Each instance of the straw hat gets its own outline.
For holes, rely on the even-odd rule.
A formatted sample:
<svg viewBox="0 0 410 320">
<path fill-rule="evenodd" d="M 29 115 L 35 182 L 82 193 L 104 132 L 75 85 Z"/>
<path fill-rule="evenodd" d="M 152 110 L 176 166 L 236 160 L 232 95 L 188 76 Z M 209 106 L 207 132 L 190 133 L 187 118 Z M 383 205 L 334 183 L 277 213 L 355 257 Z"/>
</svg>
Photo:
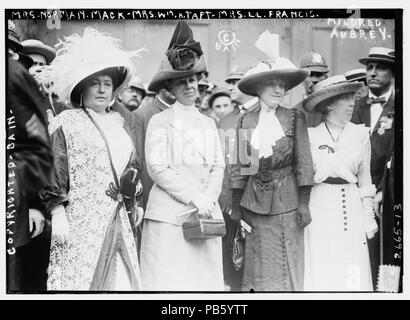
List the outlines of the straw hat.
<svg viewBox="0 0 410 320">
<path fill-rule="evenodd" d="M 142 93 L 142 97 L 143 99 L 146 95 L 146 91 L 144 87 L 144 85 L 141 79 L 137 76 L 133 76 L 129 82 L 128 82 L 127 86 L 129 87 L 133 87 L 140 90 Z"/>
<path fill-rule="evenodd" d="M 344 77 L 345 76 L 347 81 L 352 82 L 358 81 L 365 82 L 366 80 L 366 70 L 363 68 L 359 68 L 351 70 L 350 70 L 344 73 Z"/>
<path fill-rule="evenodd" d="M 371 47 L 369 51 L 369 56 L 364 58 L 359 59 L 359 62 L 365 65 L 370 62 L 380 62 L 388 64 L 394 64 L 395 62 L 395 52 L 393 49 L 382 47 Z"/>
<path fill-rule="evenodd" d="M 200 43 L 194 40 L 192 31 L 189 26 L 185 21 L 180 21 L 177 25 L 171 40 L 165 57 L 161 62 L 160 68 L 151 81 L 148 87 L 149 91 L 159 92 L 160 89 L 164 88 L 166 80 L 168 80 L 199 74 L 206 72 L 206 66 Z"/>
<path fill-rule="evenodd" d="M 53 59 L 55 58 L 56 52 L 53 48 L 36 39 L 28 39 L 23 41 L 22 40 L 21 44 L 23 47 L 22 51 L 26 54 L 38 54 L 44 56 L 47 64 L 50 64 Z"/>
<path fill-rule="evenodd" d="M 264 80 L 271 80 L 279 78 L 285 82 L 285 92 L 293 88 L 299 84 L 311 73 L 307 70 L 297 68 L 291 61 L 280 56 L 275 62 L 260 62 L 254 68 L 250 69 L 238 83 L 239 90 L 248 95 L 257 96 L 258 85 Z"/>
<path fill-rule="evenodd" d="M 320 112 L 324 113 L 326 108 L 327 103 L 329 99 L 338 96 L 351 93 L 355 93 L 363 86 L 363 82 L 351 82 L 347 81 L 346 77 L 342 75 L 336 75 L 322 81 L 318 83 L 312 88 L 313 92 L 303 101 L 303 106 L 306 111 L 311 112 Z"/>
<path fill-rule="evenodd" d="M 61 40 L 56 46 L 57 51 L 56 56 L 50 65 L 45 67 L 36 77 L 45 84 L 53 83 L 52 89 L 54 94 L 56 94 L 61 102 L 68 102 L 74 106 L 79 106 L 82 88 L 88 78 L 97 74 L 106 74 L 110 75 L 113 81 L 113 96 L 115 96 L 119 91 L 130 79 L 132 75 L 134 67 L 130 58 L 134 56 L 139 56 L 139 52 L 146 49 L 144 48 L 131 52 L 125 52 L 119 44 L 119 40 L 114 38 L 107 34 L 101 33 L 92 27 L 87 27 L 82 36 L 75 34 L 66 37 L 64 41 Z"/>
</svg>

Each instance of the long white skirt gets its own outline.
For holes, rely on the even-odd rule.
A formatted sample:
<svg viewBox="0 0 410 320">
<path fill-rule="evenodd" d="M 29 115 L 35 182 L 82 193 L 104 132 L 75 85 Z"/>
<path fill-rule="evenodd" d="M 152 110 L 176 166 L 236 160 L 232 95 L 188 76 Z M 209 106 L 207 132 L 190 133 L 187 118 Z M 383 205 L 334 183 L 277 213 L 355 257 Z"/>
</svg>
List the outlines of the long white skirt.
<svg viewBox="0 0 410 320">
<path fill-rule="evenodd" d="M 141 248 L 141 272 L 142 290 L 147 291 L 224 291 L 222 256 L 222 243 L 220 237 L 207 240 L 200 240 L 188 241 L 184 239 L 183 234 L 182 227 L 162 222 L 150 220 L 144 220 Z"/>
<path fill-rule="evenodd" d="M 321 183 L 315 185 L 312 189 L 309 206 L 313 222 L 305 230 L 305 276 L 304 291 L 373 291 L 372 285 L 370 263 L 365 230 L 363 208 L 357 184 L 333 185 Z"/>
</svg>

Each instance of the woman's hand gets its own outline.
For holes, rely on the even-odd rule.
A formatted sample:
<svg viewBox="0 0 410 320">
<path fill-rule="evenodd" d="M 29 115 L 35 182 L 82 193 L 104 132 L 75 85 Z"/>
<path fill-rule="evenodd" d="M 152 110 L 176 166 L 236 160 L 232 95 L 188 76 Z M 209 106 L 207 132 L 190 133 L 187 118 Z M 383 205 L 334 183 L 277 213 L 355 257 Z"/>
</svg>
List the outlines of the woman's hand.
<svg viewBox="0 0 410 320">
<path fill-rule="evenodd" d="M 198 209 L 198 215 L 200 216 L 204 216 L 208 218 L 211 217 L 215 204 L 215 203 L 205 196 L 204 197 L 201 193 L 195 197 L 191 201 L 194 206 Z"/>
<path fill-rule="evenodd" d="M 379 191 L 374 198 L 373 203 L 374 208 L 376 216 L 380 218 L 380 214 L 382 214 L 382 203 L 383 195 L 382 191 Z"/>
<path fill-rule="evenodd" d="M 297 222 L 300 228 L 304 228 L 311 223 L 312 219 L 311 218 L 309 207 L 308 205 L 300 204 L 299 205 L 297 209 Z"/>
<path fill-rule="evenodd" d="M 142 220 L 143 222 L 144 214 L 144 209 L 141 207 L 137 207 L 135 211 L 135 218 L 134 216 L 135 225 L 136 227 L 141 224 Z"/>
<path fill-rule="evenodd" d="M 69 225 L 64 207 L 63 208 L 62 204 L 51 210 L 52 222 L 52 237 L 56 237 L 55 238 L 58 242 L 63 243 L 68 240 L 69 234 Z"/>
<path fill-rule="evenodd" d="M 36 209 L 30 208 L 29 211 L 29 231 L 31 235 L 31 239 L 36 237 L 42 233 L 45 225 L 45 220 L 44 216 L 40 211 Z"/>
</svg>

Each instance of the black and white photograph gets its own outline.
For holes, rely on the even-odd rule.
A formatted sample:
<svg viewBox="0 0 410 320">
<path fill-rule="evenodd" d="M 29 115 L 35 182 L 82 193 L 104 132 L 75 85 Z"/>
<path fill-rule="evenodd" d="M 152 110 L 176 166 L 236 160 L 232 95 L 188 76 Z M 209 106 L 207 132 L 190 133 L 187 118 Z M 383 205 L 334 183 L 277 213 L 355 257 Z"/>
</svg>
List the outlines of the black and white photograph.
<svg viewBox="0 0 410 320">
<path fill-rule="evenodd" d="M 403 48 L 403 7 L 360 7 L 316 8 L 278 9 L 265 7 L 255 8 L 184 9 L 180 7 L 140 9 L 135 1 L 121 8 L 71 8 L 67 1 L 65 6 L 26 8 L 9 3 L 4 10 L 5 81 L 3 133 L 3 237 L 4 293 L 8 299 L 30 295 L 36 296 L 94 294 L 142 296 L 146 294 L 190 294 L 203 297 L 218 293 L 241 297 L 293 293 L 303 300 L 316 293 L 328 296 L 340 294 L 393 295 L 393 299 L 406 293 L 404 261 L 403 184 L 405 180 L 403 148 L 403 67 L 406 57 Z"/>
</svg>

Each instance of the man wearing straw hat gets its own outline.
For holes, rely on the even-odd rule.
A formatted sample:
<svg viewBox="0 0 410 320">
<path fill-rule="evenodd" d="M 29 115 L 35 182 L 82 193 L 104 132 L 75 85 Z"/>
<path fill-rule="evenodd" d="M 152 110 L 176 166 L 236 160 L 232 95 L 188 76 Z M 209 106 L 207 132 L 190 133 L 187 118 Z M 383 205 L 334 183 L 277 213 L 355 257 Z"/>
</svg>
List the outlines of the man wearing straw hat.
<svg viewBox="0 0 410 320">
<path fill-rule="evenodd" d="M 358 124 L 364 124 L 370 128 L 370 136 L 372 152 L 371 157 L 371 169 L 372 181 L 378 190 L 375 200 L 375 208 L 377 215 L 382 198 L 381 188 L 380 184 L 386 162 L 387 162 L 389 155 L 388 151 L 394 137 L 392 128 L 393 124 L 394 110 L 394 91 L 392 88 L 394 80 L 395 53 L 393 49 L 382 47 L 372 47 L 369 52 L 369 56 L 358 60 L 366 66 L 366 78 L 369 90 L 369 95 L 356 101 L 352 118 L 352 122 Z M 378 234 L 375 238 L 369 241 L 369 250 L 372 268 L 372 274 L 374 287 L 376 286 L 378 270 L 380 263 L 380 239 Z"/>
</svg>

